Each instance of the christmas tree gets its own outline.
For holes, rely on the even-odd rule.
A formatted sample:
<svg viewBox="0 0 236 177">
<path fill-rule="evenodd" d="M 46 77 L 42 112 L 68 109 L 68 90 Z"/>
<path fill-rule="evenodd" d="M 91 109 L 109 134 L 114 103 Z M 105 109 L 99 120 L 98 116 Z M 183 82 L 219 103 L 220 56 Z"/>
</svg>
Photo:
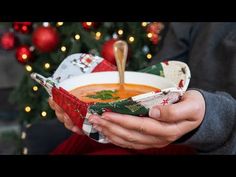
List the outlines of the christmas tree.
<svg viewBox="0 0 236 177">
<path fill-rule="evenodd" d="M 48 99 L 48 94 L 43 87 L 39 86 L 36 82 L 31 79 L 30 73 L 36 72 L 46 77 L 50 77 L 62 61 L 68 56 L 75 53 L 88 53 L 102 57 L 115 65 L 115 60 L 113 52 L 113 43 L 119 39 L 125 40 L 129 45 L 129 50 L 127 66 L 126 70 L 138 70 L 148 66 L 153 55 L 158 51 L 160 38 L 160 32 L 164 27 L 163 23 L 157 22 L 63 22 L 39 22 L 35 23 L 31 22 L 14 22 L 12 23 L 5 23 L 4 25 L 9 27 L 9 31 L 1 36 L 0 44 L 3 49 L 8 50 L 16 48 L 16 59 L 25 69 L 25 74 L 19 86 L 14 91 L 11 96 L 10 100 L 18 105 L 19 115 L 23 124 L 26 125 L 36 121 L 45 120 L 56 117 L 54 112 L 50 109 L 47 101 Z M 26 37 L 20 40 L 17 40 L 16 36 L 17 32 Z"/>
</svg>

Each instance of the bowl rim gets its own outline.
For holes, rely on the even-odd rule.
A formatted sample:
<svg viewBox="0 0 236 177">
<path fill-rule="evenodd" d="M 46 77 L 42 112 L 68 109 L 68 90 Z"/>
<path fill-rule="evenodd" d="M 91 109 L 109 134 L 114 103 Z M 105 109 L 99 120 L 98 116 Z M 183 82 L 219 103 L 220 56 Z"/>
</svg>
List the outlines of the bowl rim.
<svg viewBox="0 0 236 177">
<path fill-rule="evenodd" d="M 64 88 L 65 90 L 70 91 L 78 87 L 79 87 L 78 84 L 75 84 L 77 81 L 78 83 L 81 78 L 83 79 L 87 79 L 85 78 L 91 79 L 91 77 L 104 77 L 104 73 L 106 75 L 113 75 L 114 77 L 118 77 L 118 71 L 105 71 L 101 72 L 97 72 L 84 74 L 83 75 L 73 76 L 59 83 L 59 86 Z M 137 77 L 142 75 L 143 76 L 154 78 L 158 79 L 159 80 L 165 84 L 169 85 L 170 86 L 166 88 L 175 87 L 177 86 L 170 80 L 164 77 L 162 77 L 158 75 L 148 73 L 132 71 L 125 71 L 126 74 L 136 75 Z M 105 78 L 104 80 L 104 84 L 109 83 L 115 83 L 113 82 L 106 82 Z M 85 84 L 79 86 L 82 86 L 89 85 L 89 83 Z M 90 84 L 96 84 L 96 82 L 91 82 Z M 152 85 L 146 84 L 141 84 L 144 85 L 150 86 Z M 101 84 L 103 83 L 99 83 L 97 84 Z M 116 75 L 113 74 L 115 73 Z M 114 82 L 117 83 L 119 82 Z M 125 78 L 127 78 L 126 76 Z M 138 82 L 137 84 L 139 84 Z M 158 87 L 157 85 L 156 87 Z"/>
</svg>

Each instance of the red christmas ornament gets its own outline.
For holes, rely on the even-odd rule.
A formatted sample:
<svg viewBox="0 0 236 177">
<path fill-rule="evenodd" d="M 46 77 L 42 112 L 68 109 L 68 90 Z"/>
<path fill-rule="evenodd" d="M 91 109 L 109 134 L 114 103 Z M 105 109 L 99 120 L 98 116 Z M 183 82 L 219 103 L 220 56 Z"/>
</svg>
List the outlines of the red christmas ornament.
<svg viewBox="0 0 236 177">
<path fill-rule="evenodd" d="M 14 48 L 16 44 L 17 40 L 14 34 L 15 33 L 9 32 L 7 32 L 3 34 L 0 40 L 0 44 L 2 48 L 6 50 L 10 50 Z"/>
<path fill-rule="evenodd" d="M 14 22 L 13 25 L 14 30 L 22 33 L 27 34 L 31 32 L 32 30 L 32 22 Z"/>
<path fill-rule="evenodd" d="M 160 33 L 160 32 L 163 28 L 163 24 L 160 22 L 155 22 L 151 23 L 148 25 L 147 32 L 154 33 Z"/>
<path fill-rule="evenodd" d="M 107 60 L 111 63 L 115 65 L 116 65 L 116 62 L 113 49 L 113 44 L 118 40 L 114 39 L 109 39 L 111 40 L 106 41 L 102 47 L 101 54 L 102 57 Z"/>
<path fill-rule="evenodd" d="M 116 61 L 115 59 L 113 45 L 117 40 L 118 39 L 111 39 L 107 41 L 103 44 L 101 51 L 101 56 L 112 64 L 115 65 L 116 65 Z M 129 59 L 131 51 L 129 47 L 128 52 L 127 60 Z"/>
<path fill-rule="evenodd" d="M 91 29 L 91 28 L 96 26 L 96 23 L 94 22 L 82 22 L 82 24 L 83 28 L 87 30 Z"/>
<path fill-rule="evenodd" d="M 159 41 L 159 35 L 160 31 L 164 28 L 163 24 L 160 22 L 152 22 L 154 23 L 150 23 L 147 28 L 147 32 L 152 34 L 152 37 L 150 38 L 151 42 L 155 45 L 157 45 Z"/>
<path fill-rule="evenodd" d="M 32 58 L 32 53 L 29 48 L 29 46 L 25 45 L 21 45 L 23 46 L 19 46 L 16 50 L 16 57 L 19 62 L 24 64 Z"/>
<path fill-rule="evenodd" d="M 36 48 L 37 49 L 41 52 L 43 53 L 47 53 L 53 51 L 57 46 L 59 42 L 59 35 L 56 29 L 56 28 L 49 26 L 45 27 L 43 26 L 39 26 L 34 32 L 32 37 L 32 41 Z"/>
<path fill-rule="evenodd" d="M 157 34 L 153 34 L 151 38 L 151 42 L 155 45 L 158 44 L 159 40 L 159 35 Z"/>
</svg>

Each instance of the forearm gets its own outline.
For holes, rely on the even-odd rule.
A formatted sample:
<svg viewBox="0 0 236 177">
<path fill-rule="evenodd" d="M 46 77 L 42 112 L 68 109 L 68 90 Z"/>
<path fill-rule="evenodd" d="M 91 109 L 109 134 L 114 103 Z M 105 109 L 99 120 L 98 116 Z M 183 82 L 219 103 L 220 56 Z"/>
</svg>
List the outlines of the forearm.
<svg viewBox="0 0 236 177">
<path fill-rule="evenodd" d="M 183 144 L 189 145 L 197 149 L 200 153 L 217 154 L 236 154 L 236 100 L 228 94 L 224 92 L 218 92 L 212 93 L 200 90 L 199 90 L 202 94 L 205 100 L 206 105 L 206 109 L 205 114 L 203 121 L 199 127 L 195 130 L 186 135 L 176 142 Z"/>
</svg>

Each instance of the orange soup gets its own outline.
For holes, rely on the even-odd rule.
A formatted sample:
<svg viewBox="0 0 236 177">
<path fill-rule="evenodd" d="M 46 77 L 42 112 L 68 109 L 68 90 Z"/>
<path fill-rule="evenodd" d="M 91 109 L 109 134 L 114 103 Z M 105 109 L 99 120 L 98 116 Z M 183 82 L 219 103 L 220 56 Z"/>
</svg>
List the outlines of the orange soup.
<svg viewBox="0 0 236 177">
<path fill-rule="evenodd" d="M 81 101 L 89 103 L 90 102 L 111 102 L 131 97 L 141 94 L 153 91 L 160 91 L 160 89 L 153 87 L 144 85 L 132 84 L 128 84 L 126 83 L 122 85 L 118 84 L 93 84 L 80 87 L 77 88 L 71 91 L 71 95 L 72 94 L 81 100 Z"/>
</svg>

